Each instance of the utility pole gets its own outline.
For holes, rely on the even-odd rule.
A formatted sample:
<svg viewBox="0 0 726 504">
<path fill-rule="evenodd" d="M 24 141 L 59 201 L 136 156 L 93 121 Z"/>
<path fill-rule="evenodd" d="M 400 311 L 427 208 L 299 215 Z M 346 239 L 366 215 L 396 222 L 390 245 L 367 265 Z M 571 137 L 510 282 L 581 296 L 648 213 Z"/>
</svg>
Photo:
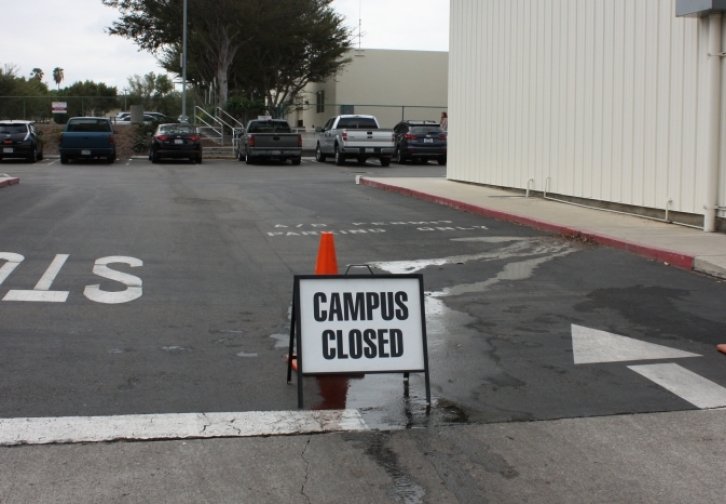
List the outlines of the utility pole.
<svg viewBox="0 0 726 504">
<path fill-rule="evenodd" d="M 187 115 L 186 100 L 187 69 L 187 27 L 188 29 L 187 14 L 188 0 L 183 0 L 183 36 L 182 59 L 182 108 L 180 120 L 182 122 L 188 122 L 189 119 Z"/>
</svg>

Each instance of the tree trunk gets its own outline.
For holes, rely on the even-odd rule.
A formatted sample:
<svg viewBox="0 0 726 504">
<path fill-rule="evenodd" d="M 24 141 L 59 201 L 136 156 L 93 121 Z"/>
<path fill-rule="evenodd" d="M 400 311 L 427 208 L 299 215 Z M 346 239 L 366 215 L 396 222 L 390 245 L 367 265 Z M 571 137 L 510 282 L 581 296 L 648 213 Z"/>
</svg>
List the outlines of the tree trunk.
<svg viewBox="0 0 726 504">
<path fill-rule="evenodd" d="M 225 28 L 221 29 L 218 51 L 217 67 L 216 74 L 218 89 L 218 106 L 224 109 L 229 97 L 229 71 L 234 61 L 239 45 L 233 45 L 231 38 Z"/>
</svg>

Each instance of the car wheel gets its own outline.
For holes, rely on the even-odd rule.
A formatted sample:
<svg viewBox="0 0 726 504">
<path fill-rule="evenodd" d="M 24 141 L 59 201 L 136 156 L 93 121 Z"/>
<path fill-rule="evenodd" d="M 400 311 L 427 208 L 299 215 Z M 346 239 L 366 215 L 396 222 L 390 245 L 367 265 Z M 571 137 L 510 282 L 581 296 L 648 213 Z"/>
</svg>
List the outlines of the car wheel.
<svg viewBox="0 0 726 504">
<path fill-rule="evenodd" d="M 381 166 L 386 167 L 387 167 L 390 165 L 391 159 L 386 157 L 387 158 L 380 158 L 380 160 Z"/>
<path fill-rule="evenodd" d="M 437 161 L 439 165 L 446 165 L 447 161 L 447 160 L 446 156 L 442 156 L 438 158 Z"/>
<path fill-rule="evenodd" d="M 200 155 L 195 159 L 197 164 L 202 164 L 203 161 L 202 156 L 203 155 Z"/>
<path fill-rule="evenodd" d="M 344 165 L 345 163 L 345 157 L 339 150 L 338 146 L 336 144 L 334 153 L 335 159 L 335 161 L 337 165 Z"/>
<path fill-rule="evenodd" d="M 33 147 L 30 154 L 27 159 L 28 162 L 31 163 L 35 163 L 38 158 L 37 151 L 36 147 Z"/>
<path fill-rule="evenodd" d="M 393 159 L 396 163 L 401 164 L 405 164 L 406 160 L 405 156 L 402 153 L 400 148 L 396 148 Z"/>
<path fill-rule="evenodd" d="M 41 149 L 38 154 L 37 160 L 40 161 L 44 159 L 44 154 L 41 146 Z"/>
<path fill-rule="evenodd" d="M 245 153 L 245 163 L 249 165 L 254 164 L 254 158 L 247 153 Z"/>
<path fill-rule="evenodd" d="M 294 165 L 300 165 L 301 163 L 301 158 L 297 157 L 299 158 L 292 158 L 291 160 L 291 164 Z"/>
<path fill-rule="evenodd" d="M 325 162 L 326 158 L 326 155 L 322 153 L 321 149 L 320 144 L 317 144 L 316 147 L 315 153 L 315 157 L 316 161 L 321 162 Z"/>
<path fill-rule="evenodd" d="M 68 164 L 69 162 L 69 158 L 65 155 L 61 154 L 60 157 L 60 163 L 63 164 Z"/>
</svg>

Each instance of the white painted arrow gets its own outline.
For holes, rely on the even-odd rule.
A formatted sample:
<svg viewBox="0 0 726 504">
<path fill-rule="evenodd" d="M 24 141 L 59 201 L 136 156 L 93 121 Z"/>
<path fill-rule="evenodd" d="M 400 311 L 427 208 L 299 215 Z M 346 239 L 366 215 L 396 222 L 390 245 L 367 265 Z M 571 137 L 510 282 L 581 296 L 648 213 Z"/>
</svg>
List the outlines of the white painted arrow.
<svg viewBox="0 0 726 504">
<path fill-rule="evenodd" d="M 581 364 L 682 358 L 689 357 L 700 357 L 700 355 L 661 345 L 646 342 L 632 338 L 573 324 L 571 327 L 574 363 Z M 632 365 L 628 368 L 662 387 L 686 401 L 701 409 L 726 407 L 726 388 L 674 363 L 657 363 L 653 364 Z"/>
<path fill-rule="evenodd" d="M 649 360 L 694 357 L 700 357 L 701 355 L 677 349 L 603 331 L 572 324 L 571 328 L 574 363 L 579 364 Z"/>
</svg>

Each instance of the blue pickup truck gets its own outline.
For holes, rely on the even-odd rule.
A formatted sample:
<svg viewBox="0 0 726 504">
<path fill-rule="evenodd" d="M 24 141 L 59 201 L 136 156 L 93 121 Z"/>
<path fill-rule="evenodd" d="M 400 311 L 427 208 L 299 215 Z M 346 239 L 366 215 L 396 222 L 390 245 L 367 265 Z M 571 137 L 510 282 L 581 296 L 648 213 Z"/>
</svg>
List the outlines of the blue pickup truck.
<svg viewBox="0 0 726 504">
<path fill-rule="evenodd" d="M 109 119 L 97 117 L 74 117 L 69 119 L 60 137 L 59 146 L 60 162 L 66 165 L 70 160 L 83 159 L 103 159 L 110 164 L 116 160 L 116 147 L 111 123 Z"/>
</svg>

